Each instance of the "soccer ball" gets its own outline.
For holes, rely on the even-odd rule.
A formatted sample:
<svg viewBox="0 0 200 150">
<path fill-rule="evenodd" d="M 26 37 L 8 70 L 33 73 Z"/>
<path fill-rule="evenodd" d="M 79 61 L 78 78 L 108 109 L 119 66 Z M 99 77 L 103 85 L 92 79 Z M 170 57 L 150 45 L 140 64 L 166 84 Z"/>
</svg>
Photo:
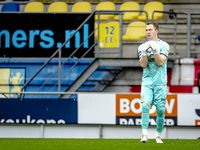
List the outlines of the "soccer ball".
<svg viewBox="0 0 200 150">
<path fill-rule="evenodd" d="M 147 51 L 147 57 L 150 58 L 154 58 L 154 55 L 152 47 L 149 47 Z"/>
</svg>

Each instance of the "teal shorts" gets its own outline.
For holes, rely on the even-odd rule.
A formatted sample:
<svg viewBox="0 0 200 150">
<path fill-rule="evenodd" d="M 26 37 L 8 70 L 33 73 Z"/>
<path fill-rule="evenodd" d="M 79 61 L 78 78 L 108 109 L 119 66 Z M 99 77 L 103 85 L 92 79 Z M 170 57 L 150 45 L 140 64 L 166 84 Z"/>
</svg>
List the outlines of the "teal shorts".
<svg viewBox="0 0 200 150">
<path fill-rule="evenodd" d="M 146 85 L 142 85 L 141 90 L 141 103 L 143 102 L 147 102 L 151 103 L 151 105 L 157 106 L 162 100 L 166 100 L 167 92 L 167 85 L 158 85 L 154 86 Z"/>
</svg>

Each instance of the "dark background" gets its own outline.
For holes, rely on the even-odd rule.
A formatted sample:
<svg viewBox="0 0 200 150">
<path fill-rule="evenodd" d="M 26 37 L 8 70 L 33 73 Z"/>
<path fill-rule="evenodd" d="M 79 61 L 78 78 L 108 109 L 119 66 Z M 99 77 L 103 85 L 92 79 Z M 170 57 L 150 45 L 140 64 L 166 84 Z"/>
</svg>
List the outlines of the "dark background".
<svg viewBox="0 0 200 150">
<path fill-rule="evenodd" d="M 10 33 L 10 48 L 5 48 L 5 37 L 6 36 L 2 35 L 0 41 L 1 39 L 0 57 L 50 57 L 57 49 L 57 42 L 65 42 L 65 30 L 76 30 L 81 24 L 90 14 L 88 13 L 81 14 L 71 13 L 70 14 L 64 13 L 8 13 L 1 13 L 0 16 L 1 20 L 0 27 L 0 32 L 3 30 L 8 30 Z M 44 30 L 50 30 L 54 32 L 54 36 L 50 36 L 54 39 L 54 45 L 51 49 L 46 49 L 42 48 L 38 43 L 42 41 L 39 36 L 35 36 L 34 48 L 29 48 L 29 30 L 40 30 L 40 34 Z M 13 46 L 12 41 L 12 34 L 17 30 L 22 30 L 26 33 L 27 37 L 26 46 L 20 49 Z M 71 48 L 67 48 L 63 47 L 62 52 L 62 57 L 68 57 L 75 49 L 75 37 L 70 40 L 71 44 Z M 86 23 L 89 24 L 89 34 L 94 31 L 94 16 Z M 81 57 L 87 49 L 82 47 L 75 53 L 75 57 Z M 89 48 L 94 42 L 94 34 L 89 40 Z M 84 57 L 94 57 L 93 49 Z M 83 30 L 82 27 L 80 31 L 81 36 L 80 43 L 84 42 L 83 41 Z"/>
</svg>

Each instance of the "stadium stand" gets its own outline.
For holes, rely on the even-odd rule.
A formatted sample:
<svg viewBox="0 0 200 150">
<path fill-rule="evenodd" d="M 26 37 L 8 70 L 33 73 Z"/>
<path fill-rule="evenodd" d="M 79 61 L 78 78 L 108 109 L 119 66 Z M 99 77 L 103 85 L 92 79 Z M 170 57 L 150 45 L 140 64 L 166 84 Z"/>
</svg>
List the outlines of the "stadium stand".
<svg viewBox="0 0 200 150">
<path fill-rule="evenodd" d="M 187 50 L 186 52 L 187 47 L 186 42 L 187 44 L 187 17 L 185 14 L 186 11 L 199 11 L 200 2 L 196 0 L 189 1 L 183 0 L 184 1 L 176 0 L 166 0 L 160 1 L 162 0 L 158 0 L 155 2 L 162 2 L 164 11 L 168 11 L 171 9 L 175 12 L 177 12 L 178 19 L 177 38 L 177 58 L 185 58 L 186 56 Z M 130 29 L 129 26 L 132 22 L 128 21 L 124 21 L 123 24 L 123 49 L 126 53 L 123 54 L 124 58 L 125 57 L 137 58 L 137 52 L 133 53 L 133 49 L 137 49 L 138 45 L 142 43 L 145 39 L 135 40 L 131 40 L 124 38 L 128 29 Z M 173 50 L 173 46 L 174 42 L 173 37 L 173 30 L 168 31 L 170 30 L 165 29 L 165 27 L 173 27 L 174 20 L 169 18 L 169 15 L 163 15 L 163 19 L 158 18 L 158 22 L 161 28 L 160 32 L 159 37 L 170 44 L 170 51 L 172 55 Z M 26 7 L 34 1 L 28 1 L 24 2 L 23 0 L 20 0 L 19 5 L 20 3 L 20 12 L 37 12 L 34 8 L 34 6 L 30 6 L 33 8 L 28 10 Z M 137 2 L 138 4 L 139 2 L 140 10 L 145 8 L 146 4 L 152 2 L 149 0 L 144 1 L 136 0 L 132 0 L 132 2 Z M 193 30 L 193 28 L 192 27 L 191 40 L 191 49 L 195 51 L 195 42 L 193 42 L 197 36 Z M 122 6 L 122 5 L 127 2 L 120 1 L 115 1 L 117 2 L 112 1 L 112 2 L 115 6 L 115 10 L 120 10 Z M 75 4 L 80 1 L 76 0 L 78 1 L 69 1 L 69 3 L 66 1 L 68 8 L 67 12 L 72 12 L 72 9 Z M 43 8 L 38 12 L 48 12 L 49 5 L 53 2 L 49 1 L 48 3 L 43 1 Z M 96 1 L 90 1 L 91 7 L 91 11 L 95 11 L 95 7 L 102 2 Z M 11 1 L 12 0 L 6 0 L 1 3 L 1 4 L 3 8 L 3 4 L 5 4 Z M 199 58 L 199 53 L 198 55 L 193 54 L 191 57 Z M 97 36 L 98 30 L 96 30 L 95 35 L 95 39 Z M 139 21 L 139 17 L 137 21 L 137 18 L 133 23 Z M 112 17 L 108 19 L 115 20 Z M 93 26 L 97 26 L 96 22 Z M 149 17 L 153 16 L 150 13 Z M 116 80 L 121 81 L 121 78 Z M 155 17 L 154 18 L 155 21 L 157 18 Z M 168 57 L 171 58 L 171 55 Z M 56 1 L 58 0 L 53 0 Z M 107 56 L 109 55 L 104 55 Z"/>
<path fill-rule="evenodd" d="M 91 12 L 91 4 L 88 2 L 79 2 L 75 3 L 72 7 L 71 13 L 72 12 Z"/>
<path fill-rule="evenodd" d="M 104 11 L 108 10 L 107 11 L 115 10 L 115 3 L 111 2 L 101 2 L 99 3 L 98 3 L 95 10 L 98 11 L 99 10 L 100 12 L 100 10 Z M 104 21 L 109 19 L 113 19 L 114 17 L 114 15 L 113 14 L 109 14 L 107 15 L 100 15 L 100 21 Z M 98 15 L 95 15 L 95 19 L 97 22 L 98 19 Z"/>
<path fill-rule="evenodd" d="M 146 23 L 137 21 L 135 22 L 133 22 L 128 25 L 125 35 L 122 36 L 123 40 L 136 40 L 145 39 L 146 37 Z"/>
<path fill-rule="evenodd" d="M 140 7 L 138 2 L 133 2 L 129 1 L 131 2 L 125 2 L 121 4 L 120 9 L 121 10 L 140 10 Z M 123 21 L 131 21 L 133 19 L 137 19 L 138 15 L 139 17 L 139 12 L 125 12 L 123 16 Z M 116 20 L 119 20 L 119 15 L 117 15 L 113 18 Z"/>
<path fill-rule="evenodd" d="M 145 10 L 148 14 L 148 20 L 151 21 L 152 19 L 152 15 L 153 11 L 163 11 L 163 4 L 160 2 L 149 2 L 147 3 L 146 3 L 143 10 Z M 163 14 L 161 13 L 155 13 L 154 16 L 154 20 L 161 19 L 163 19 Z M 143 12 L 138 18 L 138 20 L 143 21 L 147 20 L 146 19 L 146 14 Z"/>
<path fill-rule="evenodd" d="M 54 2 L 50 4 L 48 10 L 48 12 L 67 12 L 67 3 L 63 2 Z"/>
<path fill-rule="evenodd" d="M 44 12 L 44 4 L 40 2 L 32 2 L 28 3 L 25 7 L 24 12 Z"/>
<path fill-rule="evenodd" d="M 13 2 L 7 2 L 9 3 L 4 3 L 1 9 L 1 12 L 20 12 L 20 7 L 19 3 Z"/>
</svg>

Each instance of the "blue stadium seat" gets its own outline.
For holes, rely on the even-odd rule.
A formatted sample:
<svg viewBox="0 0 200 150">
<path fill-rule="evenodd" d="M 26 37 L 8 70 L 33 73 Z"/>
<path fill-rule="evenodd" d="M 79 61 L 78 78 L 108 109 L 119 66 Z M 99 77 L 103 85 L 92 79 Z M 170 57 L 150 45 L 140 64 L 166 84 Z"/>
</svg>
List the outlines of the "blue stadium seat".
<svg viewBox="0 0 200 150">
<path fill-rule="evenodd" d="M 4 3 L 2 7 L 1 12 L 9 11 L 14 12 L 19 12 L 20 10 L 20 8 L 19 3 L 11 2 L 7 3 Z"/>
</svg>

